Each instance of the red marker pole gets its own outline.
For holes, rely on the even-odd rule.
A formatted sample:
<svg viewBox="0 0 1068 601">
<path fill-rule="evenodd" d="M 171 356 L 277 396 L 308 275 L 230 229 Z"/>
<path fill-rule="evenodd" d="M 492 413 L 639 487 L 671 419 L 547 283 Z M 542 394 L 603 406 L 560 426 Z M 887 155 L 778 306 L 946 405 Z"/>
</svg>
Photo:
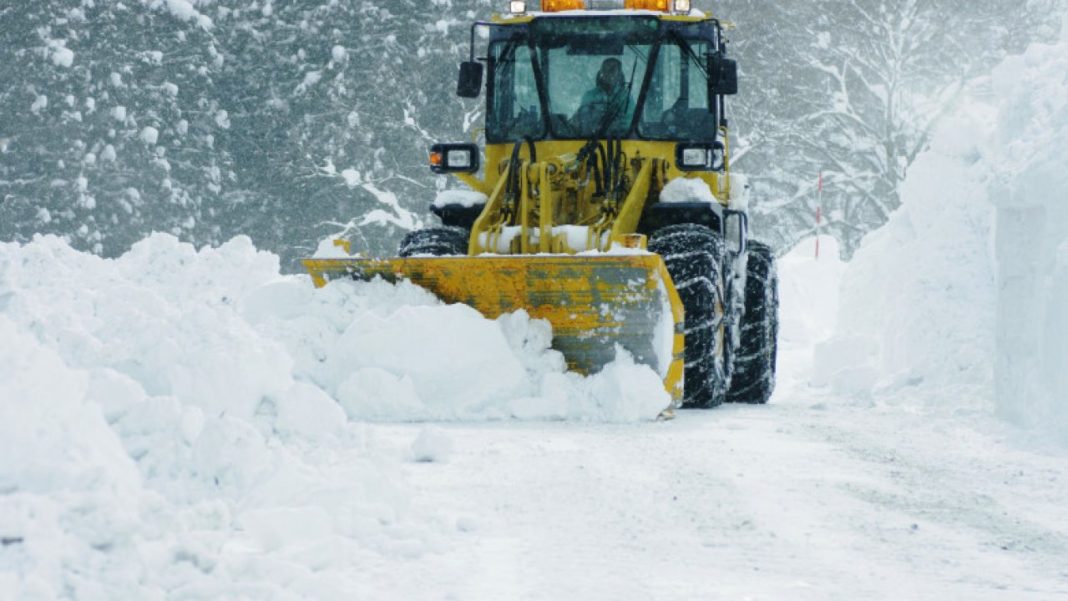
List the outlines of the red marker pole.
<svg viewBox="0 0 1068 601">
<path fill-rule="evenodd" d="M 816 212 L 816 233 L 815 254 L 815 258 L 819 260 L 820 248 L 821 222 L 822 218 L 822 198 L 823 184 L 822 171 L 820 171 L 818 177 L 818 202 Z"/>
</svg>

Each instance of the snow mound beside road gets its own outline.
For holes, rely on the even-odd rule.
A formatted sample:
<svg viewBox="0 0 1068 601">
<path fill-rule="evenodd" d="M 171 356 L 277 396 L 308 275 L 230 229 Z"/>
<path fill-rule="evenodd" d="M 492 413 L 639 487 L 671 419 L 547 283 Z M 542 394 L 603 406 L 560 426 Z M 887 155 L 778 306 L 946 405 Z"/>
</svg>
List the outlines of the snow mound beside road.
<svg viewBox="0 0 1068 601">
<path fill-rule="evenodd" d="M 998 102 L 997 128 L 989 146 L 987 160 L 994 174 L 988 190 L 997 208 L 996 266 L 998 278 L 996 380 L 999 412 L 1012 420 L 1050 432 L 1061 441 L 1068 443 L 1068 320 L 1065 315 L 1068 300 L 1068 124 L 1068 17 L 1064 19 L 1060 43 L 1031 45 L 1022 55 L 1010 57 L 993 72 L 992 87 Z"/>
<path fill-rule="evenodd" d="M 155 235 L 134 246 L 128 254 L 111 261 L 74 251 L 57 238 L 43 238 L 25 246 L 0 246 L 0 310 L 60 356 L 66 365 L 79 369 L 109 369 L 137 383 L 151 396 L 173 396 L 183 408 L 243 419 L 273 415 L 307 413 L 313 406 L 320 419 L 299 417 L 299 429 L 315 435 L 332 432 L 345 418 L 393 421 L 512 418 L 623 421 L 653 418 L 670 402 L 661 386 L 644 388 L 632 406 L 609 408 L 593 391 L 603 379 L 638 378 L 649 369 L 626 359 L 590 379 L 567 373 L 561 354 L 550 349 L 551 327 L 520 312 L 489 321 L 468 306 L 444 305 L 429 293 L 411 284 L 338 282 L 316 291 L 306 276 L 280 276 L 276 256 L 257 251 L 247 238 L 238 238 L 219 248 L 198 251 L 168 235 Z M 532 411 L 528 398 L 558 392 L 562 385 L 569 401 L 542 412 Z M 276 420 L 275 428 L 288 429 L 287 420 Z"/>
<path fill-rule="evenodd" d="M 867 237 L 843 276 L 836 336 L 816 349 L 834 373 L 827 377 L 836 393 L 950 411 L 992 411 L 1057 440 L 1068 442 L 1068 319 L 1064 318 L 1068 299 L 1068 116 L 1068 18 L 1058 44 L 1033 44 L 1024 54 L 1007 58 L 988 78 L 978 78 L 933 135 L 931 146 L 915 160 L 901 189 L 903 203 L 885 226 Z"/>
<path fill-rule="evenodd" d="M 0 244 L 0 534 L 0 598 L 160 598 L 171 593 L 186 598 L 332 598 L 377 596 L 359 586 L 357 566 L 383 554 L 413 557 L 436 549 L 443 534 L 437 517 L 410 512 L 411 494 L 396 474 L 412 453 L 367 439 L 360 421 L 528 419 L 618 422 L 652 420 L 670 402 L 657 374 L 623 355 L 600 374 L 584 377 L 566 372 L 563 358 L 550 348 L 550 326 L 520 312 L 490 321 L 465 306 L 446 306 L 415 285 L 343 282 L 316 291 L 306 276 L 281 276 L 277 256 L 257 251 L 246 237 L 198 251 L 168 235 L 153 235 L 113 261 L 78 252 L 59 239 L 45 236 L 25 245 Z M 303 565 L 319 565 L 314 576 Z"/>
<path fill-rule="evenodd" d="M 843 274 L 838 321 L 834 339 L 816 351 L 838 366 L 835 374 L 828 375 L 832 389 L 842 394 L 863 397 L 877 396 L 917 404 L 943 405 L 951 398 L 958 408 L 987 409 L 991 406 L 996 286 L 992 260 L 993 211 L 984 187 L 989 168 L 980 161 L 984 124 L 992 121 L 989 109 L 978 104 L 959 111 L 937 131 L 931 149 L 916 159 L 902 188 L 903 204 L 884 227 L 868 235 Z"/>
</svg>

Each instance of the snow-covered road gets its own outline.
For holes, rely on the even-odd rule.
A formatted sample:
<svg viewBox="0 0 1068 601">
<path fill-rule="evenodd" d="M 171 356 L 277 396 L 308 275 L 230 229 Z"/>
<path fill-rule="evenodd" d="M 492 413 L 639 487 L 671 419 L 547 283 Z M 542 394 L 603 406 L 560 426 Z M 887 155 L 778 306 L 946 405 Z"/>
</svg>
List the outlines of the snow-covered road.
<svg viewBox="0 0 1068 601">
<path fill-rule="evenodd" d="M 672 422 L 652 421 L 667 400 L 658 375 L 624 356 L 593 377 L 566 373 L 547 326 L 520 313 L 488 321 L 464 305 L 447 306 L 410 284 L 340 282 L 316 291 L 305 276 L 281 276 L 277 259 L 240 237 L 219 248 L 194 249 L 169 236 L 154 234 L 114 261 L 92 257 L 52 237 L 0 249 L 0 601 L 63 599 L 289 600 L 320 599 L 490 600 L 505 599 L 946 600 L 1068 600 L 1068 447 L 1045 433 L 999 421 L 992 402 L 991 278 L 950 261 L 927 261 L 925 277 L 908 277 L 896 248 L 912 248 L 912 238 L 879 237 L 891 250 L 861 253 L 848 266 L 836 259 L 829 241 L 819 262 L 805 243 L 781 259 L 779 385 L 771 404 L 683 412 Z M 888 235 L 905 236 L 911 229 L 892 224 Z M 909 285 L 893 297 L 888 281 Z M 960 256 L 982 257 L 972 244 Z"/>
<path fill-rule="evenodd" d="M 878 409 L 783 399 L 766 407 L 727 407 L 711 412 L 687 411 L 670 423 L 629 425 L 501 424 L 440 426 L 455 448 L 445 463 L 408 463 L 404 468 L 418 512 L 455 517 L 459 534 L 445 550 L 410 561 L 383 565 L 374 579 L 383 598 L 436 599 L 1068 599 L 1068 463 L 1062 451 L 1024 451 L 1012 432 L 980 416 L 923 415 L 894 408 Z M 420 426 L 374 426 L 375 435 L 401 446 L 410 444 Z"/>
</svg>

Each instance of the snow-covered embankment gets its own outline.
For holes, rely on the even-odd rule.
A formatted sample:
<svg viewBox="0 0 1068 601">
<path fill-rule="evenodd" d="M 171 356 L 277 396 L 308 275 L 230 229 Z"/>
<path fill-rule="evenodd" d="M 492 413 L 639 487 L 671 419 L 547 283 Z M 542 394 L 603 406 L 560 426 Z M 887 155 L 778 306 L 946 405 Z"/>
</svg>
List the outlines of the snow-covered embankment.
<svg viewBox="0 0 1068 601">
<path fill-rule="evenodd" d="M 838 323 L 834 336 L 815 350 L 815 378 L 845 396 L 911 405 L 929 410 L 997 412 L 1020 424 L 1037 428 L 1068 442 L 1068 228 L 1068 56 L 1068 20 L 1059 44 L 1031 46 L 1023 55 L 1007 58 L 989 77 L 975 81 L 936 132 L 929 148 L 914 162 L 902 190 L 903 204 L 886 226 L 868 236 L 843 275 Z"/>
<path fill-rule="evenodd" d="M 167 590 L 208 598 L 232 597 L 238 590 L 262 599 L 284 588 L 297 597 L 334 598 L 363 592 L 355 567 L 369 555 L 420 555 L 455 526 L 444 516 L 411 513 L 407 484 L 396 476 L 398 461 L 444 459 L 450 442 L 432 431 L 420 433 L 410 450 L 379 444 L 360 423 L 367 420 L 539 419 L 593 421 L 651 421 L 669 401 L 655 372 L 622 356 L 601 374 L 587 378 L 565 372 L 562 356 L 549 349 L 550 327 L 519 312 L 491 322 L 465 306 L 445 306 L 417 286 L 343 282 L 317 291 L 306 276 L 280 276 L 277 256 L 257 251 L 246 238 L 199 251 L 164 234 L 146 238 L 118 260 L 106 260 L 75 251 L 57 238 L 42 238 L 26 245 L 0 244 L 0 556 L 0 598 L 51 598 L 65 590 L 79 598 L 151 598 Z M 293 559 L 294 549 L 320 557 Z"/>
</svg>

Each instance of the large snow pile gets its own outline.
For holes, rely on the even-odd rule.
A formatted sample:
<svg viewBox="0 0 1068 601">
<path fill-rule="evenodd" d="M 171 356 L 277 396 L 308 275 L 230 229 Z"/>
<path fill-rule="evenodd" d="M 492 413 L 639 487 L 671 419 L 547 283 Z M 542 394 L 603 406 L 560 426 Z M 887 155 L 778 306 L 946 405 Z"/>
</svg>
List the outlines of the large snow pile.
<svg viewBox="0 0 1068 601">
<path fill-rule="evenodd" d="M 1032 46 L 1022 55 L 1009 58 L 995 70 L 992 79 L 995 96 L 999 99 L 998 127 L 990 145 L 989 163 L 995 174 L 989 193 L 997 206 L 997 270 L 999 284 L 997 342 L 997 393 L 999 410 L 1004 415 L 1024 424 L 1038 424 L 1055 432 L 1068 442 L 1068 76 L 1068 18 L 1064 19 L 1060 44 Z"/>
<path fill-rule="evenodd" d="M 989 78 L 973 82 L 972 90 L 940 126 L 929 149 L 916 160 L 901 191 L 904 203 L 885 227 L 870 235 L 846 270 L 841 289 L 841 308 L 835 336 L 816 350 L 818 371 L 822 367 L 833 390 L 854 397 L 875 397 L 934 408 L 992 410 L 995 402 L 1002 413 L 1023 423 L 1042 426 L 1068 438 L 1068 221 L 1068 20 L 1060 44 L 1032 46 L 1025 54 L 1007 59 Z"/>
<path fill-rule="evenodd" d="M 0 599 L 99 598 L 151 599 L 170 591 L 186 598 L 269 598 L 284 587 L 294 598 L 361 596 L 357 565 L 371 553 L 418 554 L 435 546 L 435 525 L 408 512 L 409 494 L 394 475 L 396 462 L 409 458 L 376 447 L 351 420 L 500 419 L 510 418 L 621 421 L 653 419 L 669 401 L 657 374 L 623 356 L 598 375 L 585 378 L 565 372 L 561 355 L 549 349 L 550 327 L 519 312 L 491 322 L 464 306 L 445 306 L 417 286 L 348 282 L 316 291 L 305 276 L 280 276 L 277 256 L 258 251 L 240 237 L 219 248 L 197 251 L 169 236 L 156 234 L 116 261 L 76 252 L 58 238 L 41 238 L 27 245 L 0 244 L 0 512 Z M 320 565 L 317 574 L 295 565 Z M 437 441 L 434 456 L 448 443 Z"/>
<path fill-rule="evenodd" d="M 984 188 L 989 169 L 981 159 L 985 123 L 993 121 L 990 109 L 977 104 L 957 112 L 935 135 L 932 147 L 915 162 L 902 189 L 904 203 L 886 226 L 868 236 L 847 267 L 842 281 L 839 316 L 835 338 L 817 348 L 817 369 L 836 393 L 864 398 L 877 395 L 917 403 L 954 401 L 959 406 L 977 407 L 989 405 L 993 366 L 992 361 L 995 281 L 990 257 L 993 213 Z"/>
</svg>

